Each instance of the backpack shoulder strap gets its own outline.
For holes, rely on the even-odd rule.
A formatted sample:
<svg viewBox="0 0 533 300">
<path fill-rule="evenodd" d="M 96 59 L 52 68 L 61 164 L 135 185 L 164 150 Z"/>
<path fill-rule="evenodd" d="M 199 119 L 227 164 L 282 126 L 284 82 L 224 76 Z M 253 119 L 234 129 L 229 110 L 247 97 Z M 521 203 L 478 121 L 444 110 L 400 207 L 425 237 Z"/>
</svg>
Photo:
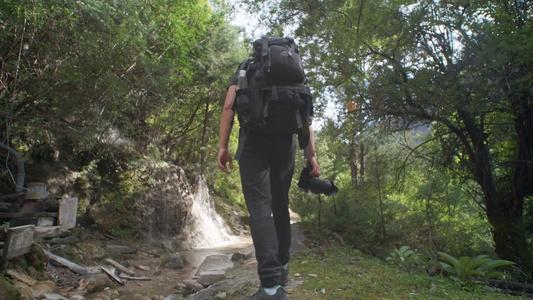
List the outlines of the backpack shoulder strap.
<svg viewBox="0 0 533 300">
<path fill-rule="evenodd" d="M 245 59 L 239 66 L 237 72 L 238 74 L 238 71 L 243 70 L 247 70 L 249 63 L 250 65 L 251 59 Z"/>
<path fill-rule="evenodd" d="M 268 56 L 269 36 L 263 36 L 262 39 L 262 50 L 261 55 L 263 58 L 267 56 Z"/>
</svg>

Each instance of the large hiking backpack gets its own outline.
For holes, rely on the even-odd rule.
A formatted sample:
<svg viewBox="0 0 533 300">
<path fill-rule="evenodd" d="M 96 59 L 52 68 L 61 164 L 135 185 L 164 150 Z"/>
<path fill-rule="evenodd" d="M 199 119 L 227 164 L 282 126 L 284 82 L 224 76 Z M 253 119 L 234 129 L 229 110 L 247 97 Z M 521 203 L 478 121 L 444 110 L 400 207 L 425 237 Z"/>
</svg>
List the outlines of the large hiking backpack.
<svg viewBox="0 0 533 300">
<path fill-rule="evenodd" d="M 237 112 L 241 128 L 247 132 L 254 132 L 266 135 L 281 135 L 298 134 L 300 148 L 304 149 L 307 145 L 309 140 L 309 125 L 313 110 L 312 98 L 305 74 L 302 68 L 298 48 L 293 39 L 289 38 L 269 37 L 263 37 L 253 42 L 253 58 L 244 61 L 237 70 L 245 77 L 239 78 L 239 82 L 234 109 Z M 246 86 L 241 82 L 247 82 Z"/>
</svg>

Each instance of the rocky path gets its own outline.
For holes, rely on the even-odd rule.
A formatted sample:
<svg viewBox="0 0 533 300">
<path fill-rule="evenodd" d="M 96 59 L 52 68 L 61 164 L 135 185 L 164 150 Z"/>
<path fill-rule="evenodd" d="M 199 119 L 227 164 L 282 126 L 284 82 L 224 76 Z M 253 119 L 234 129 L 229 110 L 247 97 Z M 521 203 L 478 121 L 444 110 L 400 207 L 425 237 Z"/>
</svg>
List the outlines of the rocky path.
<svg viewBox="0 0 533 300">
<path fill-rule="evenodd" d="M 238 252 L 232 256 L 235 263 L 233 267 L 226 269 L 225 278 L 220 280 L 209 286 L 191 295 L 190 298 L 196 300 L 219 299 L 240 299 L 247 294 L 251 294 L 255 292 L 260 283 L 257 276 L 257 262 L 254 257 L 253 246 Z M 291 252 L 294 253 L 307 249 L 304 242 L 306 238 L 301 230 L 293 224 L 292 229 L 292 235 Z M 286 287 L 290 294 L 303 282 L 297 279 L 290 278 L 289 284 Z M 224 265 L 221 263 L 215 265 L 215 269 L 219 269 L 216 266 Z M 200 267 L 198 276 L 202 271 L 202 265 Z M 204 271 L 210 272 L 209 268 Z"/>
<path fill-rule="evenodd" d="M 20 267 L 17 261 L 13 262 L 6 275 L 20 293 L 23 299 L 86 300 L 161 300 L 192 299 L 196 300 L 209 299 L 240 299 L 247 294 L 255 292 L 259 284 L 256 270 L 257 264 L 253 250 L 253 246 L 249 246 L 250 242 L 239 244 L 237 248 L 200 249 L 188 251 L 173 250 L 170 243 L 161 243 L 157 245 L 140 244 L 128 246 L 135 249 L 134 253 L 108 253 L 110 244 L 121 243 L 98 233 L 89 234 L 85 231 L 80 231 L 75 237 L 80 239 L 74 244 L 53 244 L 50 250 L 58 255 L 74 260 L 87 267 L 87 274 L 81 275 L 73 272 L 64 266 L 51 262 L 46 264 L 46 276 L 39 275 L 38 267 L 29 267 L 29 272 Z M 307 249 L 304 243 L 305 237 L 297 227 L 293 225 L 292 253 Z M 291 292 L 302 282 L 293 278 L 287 288 Z M 118 267 L 123 267 L 127 269 L 122 273 Z M 109 265 L 110 261 L 119 265 L 117 266 Z M 47 240 L 46 248 L 51 246 Z M 0 289 L 1 294 L 8 295 Z M 69 242 L 74 239 L 69 237 Z M 0 295 L 0 300 L 5 299 Z"/>
</svg>

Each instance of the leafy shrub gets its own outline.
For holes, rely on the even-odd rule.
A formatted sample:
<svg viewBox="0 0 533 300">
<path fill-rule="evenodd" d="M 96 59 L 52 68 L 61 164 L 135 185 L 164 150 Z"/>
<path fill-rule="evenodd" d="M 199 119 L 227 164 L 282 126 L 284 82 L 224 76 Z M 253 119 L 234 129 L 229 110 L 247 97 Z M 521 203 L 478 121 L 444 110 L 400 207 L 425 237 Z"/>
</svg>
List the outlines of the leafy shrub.
<svg viewBox="0 0 533 300">
<path fill-rule="evenodd" d="M 439 262 L 441 268 L 446 272 L 456 276 L 451 277 L 462 285 L 470 284 L 477 277 L 488 278 L 492 278 L 505 274 L 494 270 L 496 267 L 515 264 L 513 262 L 499 259 L 494 260 L 488 257 L 488 255 L 479 255 L 473 258 L 466 256 L 461 257 L 458 259 L 446 253 L 438 252 L 439 256 L 448 262 Z"/>
<path fill-rule="evenodd" d="M 407 246 L 402 246 L 398 249 L 394 249 L 394 250 L 387 259 L 389 261 L 399 266 L 406 271 L 410 271 L 414 270 L 418 266 L 426 264 L 426 260 L 425 260 L 423 255 L 412 250 Z"/>
</svg>

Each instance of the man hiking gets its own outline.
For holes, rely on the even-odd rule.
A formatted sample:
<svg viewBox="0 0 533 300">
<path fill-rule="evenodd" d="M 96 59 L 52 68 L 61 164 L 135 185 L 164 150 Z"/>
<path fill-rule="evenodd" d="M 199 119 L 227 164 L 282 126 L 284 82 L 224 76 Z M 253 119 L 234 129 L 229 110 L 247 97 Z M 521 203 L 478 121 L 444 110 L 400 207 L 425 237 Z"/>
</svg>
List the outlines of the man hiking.
<svg viewBox="0 0 533 300">
<path fill-rule="evenodd" d="M 312 177 L 319 177 L 320 171 L 316 156 L 313 130 L 311 124 L 312 108 L 311 97 L 306 78 L 302 74 L 298 51 L 293 39 L 264 37 L 254 42 L 254 58 L 243 62 L 239 67 L 228 88 L 221 118 L 218 165 L 221 170 L 228 173 L 228 166 L 233 169 L 232 156 L 227 149 L 235 112 L 239 114 L 240 127 L 238 148 L 235 158 L 239 163 L 242 188 L 249 215 L 249 224 L 258 263 L 257 269 L 261 285 L 258 292 L 244 299 L 287 299 L 287 292 L 284 287 L 288 282 L 288 274 L 291 240 L 291 229 L 288 205 L 289 201 L 289 191 L 294 171 L 296 148 L 298 144 L 304 151 Z M 284 76 L 290 73 L 294 75 Z"/>
</svg>

